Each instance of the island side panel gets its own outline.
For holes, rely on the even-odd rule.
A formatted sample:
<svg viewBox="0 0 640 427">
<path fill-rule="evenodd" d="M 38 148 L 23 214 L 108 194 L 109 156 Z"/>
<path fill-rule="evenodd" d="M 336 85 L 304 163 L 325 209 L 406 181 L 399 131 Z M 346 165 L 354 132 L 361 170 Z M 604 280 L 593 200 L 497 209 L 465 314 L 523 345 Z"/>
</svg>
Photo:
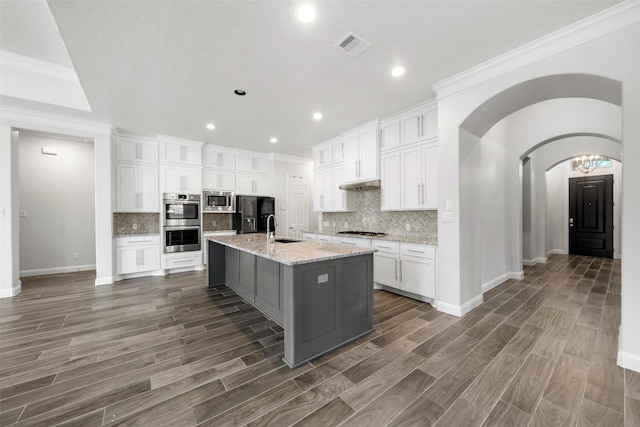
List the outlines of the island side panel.
<svg viewBox="0 0 640 427">
<path fill-rule="evenodd" d="M 225 258 L 225 266 L 226 274 L 225 278 L 227 286 L 233 290 L 238 294 L 240 294 L 239 287 L 240 289 L 240 261 L 239 254 L 240 256 L 240 251 L 232 248 L 226 247 Z"/>
<path fill-rule="evenodd" d="M 210 287 L 226 284 L 226 246 L 208 240 L 207 280 L 207 286 Z"/>
<path fill-rule="evenodd" d="M 284 280 L 281 274 L 283 267 L 280 263 L 261 257 L 256 257 L 256 276 L 255 299 L 255 306 L 282 327 L 284 324 L 284 316 L 282 304 Z"/>
<path fill-rule="evenodd" d="M 291 366 L 296 366 L 348 342 L 373 330 L 373 256 L 368 254 L 359 256 L 349 257 L 315 263 L 303 264 L 285 268 L 284 292 L 285 346 L 284 360 Z"/>
</svg>

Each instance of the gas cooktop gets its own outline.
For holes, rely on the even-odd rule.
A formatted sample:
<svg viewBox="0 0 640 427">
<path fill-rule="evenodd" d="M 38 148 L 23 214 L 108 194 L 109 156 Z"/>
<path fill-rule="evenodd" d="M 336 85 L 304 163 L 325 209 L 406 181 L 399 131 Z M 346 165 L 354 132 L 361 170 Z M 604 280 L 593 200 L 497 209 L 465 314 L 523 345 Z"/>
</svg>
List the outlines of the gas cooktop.
<svg viewBox="0 0 640 427">
<path fill-rule="evenodd" d="M 341 231 L 337 233 L 340 234 L 352 234 L 364 236 L 386 236 L 386 233 L 379 232 L 359 231 Z"/>
</svg>

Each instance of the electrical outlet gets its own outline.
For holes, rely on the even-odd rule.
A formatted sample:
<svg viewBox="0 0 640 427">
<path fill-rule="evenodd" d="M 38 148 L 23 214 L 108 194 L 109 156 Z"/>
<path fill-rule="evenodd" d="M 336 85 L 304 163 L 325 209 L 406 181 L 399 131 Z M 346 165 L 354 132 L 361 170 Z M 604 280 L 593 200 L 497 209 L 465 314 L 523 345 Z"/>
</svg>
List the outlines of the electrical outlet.
<svg viewBox="0 0 640 427">
<path fill-rule="evenodd" d="M 318 284 L 328 282 L 328 274 L 323 274 L 318 276 Z"/>
<path fill-rule="evenodd" d="M 75 261 L 76 260 L 79 258 L 79 253 L 77 252 L 73 252 L 72 257 Z"/>
<path fill-rule="evenodd" d="M 348 227 L 348 223 L 346 220 L 344 223 L 344 227 L 347 228 Z"/>
<path fill-rule="evenodd" d="M 410 231 L 411 229 L 410 225 L 408 222 L 405 226 L 406 231 Z"/>
<path fill-rule="evenodd" d="M 336 223 L 334 220 L 332 223 L 332 227 L 336 228 L 334 227 L 336 227 Z"/>
<path fill-rule="evenodd" d="M 137 223 L 133 223 L 132 225 L 132 229 L 135 230 L 137 230 Z"/>
<path fill-rule="evenodd" d="M 323 221 L 322 225 L 324 226 L 322 227 L 328 227 L 329 225 L 329 221 Z"/>
<path fill-rule="evenodd" d="M 213 226 L 216 226 L 217 225 L 217 221 L 215 220 L 213 220 L 212 223 Z"/>
</svg>

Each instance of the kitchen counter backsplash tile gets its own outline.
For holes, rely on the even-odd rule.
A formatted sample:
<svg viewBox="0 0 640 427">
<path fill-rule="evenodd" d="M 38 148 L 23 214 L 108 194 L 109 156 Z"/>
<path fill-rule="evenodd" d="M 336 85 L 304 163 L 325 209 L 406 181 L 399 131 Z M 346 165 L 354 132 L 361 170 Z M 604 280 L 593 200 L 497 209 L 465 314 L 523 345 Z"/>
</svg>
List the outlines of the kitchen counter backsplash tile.
<svg viewBox="0 0 640 427">
<path fill-rule="evenodd" d="M 355 200 L 356 212 L 330 212 L 322 214 L 322 230 L 328 232 L 335 232 L 349 230 L 384 232 L 390 235 L 402 236 L 407 235 L 420 236 L 437 239 L 437 211 L 380 211 L 380 190 L 357 191 Z M 406 224 L 410 225 L 410 231 L 406 231 Z"/>
<path fill-rule="evenodd" d="M 113 213 L 113 228 L 115 236 L 126 235 L 155 234 L 160 233 L 160 217 L 159 213 Z M 133 228 L 133 224 L 136 224 L 136 229 Z"/>
<path fill-rule="evenodd" d="M 203 232 L 212 231 L 224 230 L 228 230 L 232 229 L 232 214 L 226 213 L 203 213 L 203 221 L 202 228 Z"/>
</svg>

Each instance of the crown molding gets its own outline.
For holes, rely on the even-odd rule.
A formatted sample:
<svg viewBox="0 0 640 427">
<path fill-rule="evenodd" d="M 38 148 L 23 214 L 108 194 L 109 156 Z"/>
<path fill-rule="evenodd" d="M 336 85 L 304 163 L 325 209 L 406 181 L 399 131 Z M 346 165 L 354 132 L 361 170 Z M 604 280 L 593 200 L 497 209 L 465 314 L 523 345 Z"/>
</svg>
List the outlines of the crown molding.
<svg viewBox="0 0 640 427">
<path fill-rule="evenodd" d="M 0 87 L 0 94 L 22 99 L 70 108 L 83 111 L 92 111 L 86 95 L 74 68 L 60 65 L 6 51 L 0 49 L 0 74 L 2 83 Z"/>
<path fill-rule="evenodd" d="M 306 163 L 310 165 L 313 163 L 312 159 L 308 158 L 301 157 L 283 154 L 277 153 L 270 153 L 272 160 L 285 161 L 285 162 L 298 163 Z"/>
<path fill-rule="evenodd" d="M 432 89 L 437 93 L 437 98 L 440 99 L 475 85 L 548 57 L 640 22 L 640 2 L 636 0 L 627 0 L 577 22 L 471 68 L 439 82 L 433 85 Z"/>
<path fill-rule="evenodd" d="M 62 130 L 66 132 L 78 132 L 80 137 L 88 134 L 110 136 L 112 128 L 110 124 L 103 123 L 53 114 L 29 110 L 22 109 L 0 105 L 0 122 L 4 125 L 20 129 L 20 128 L 50 132 L 58 132 Z"/>
<path fill-rule="evenodd" d="M 80 84 L 76 71 L 71 67 L 64 66 L 26 56 L 3 50 L 0 50 L 0 61 L 3 67 L 9 67 L 43 76 Z"/>
</svg>

